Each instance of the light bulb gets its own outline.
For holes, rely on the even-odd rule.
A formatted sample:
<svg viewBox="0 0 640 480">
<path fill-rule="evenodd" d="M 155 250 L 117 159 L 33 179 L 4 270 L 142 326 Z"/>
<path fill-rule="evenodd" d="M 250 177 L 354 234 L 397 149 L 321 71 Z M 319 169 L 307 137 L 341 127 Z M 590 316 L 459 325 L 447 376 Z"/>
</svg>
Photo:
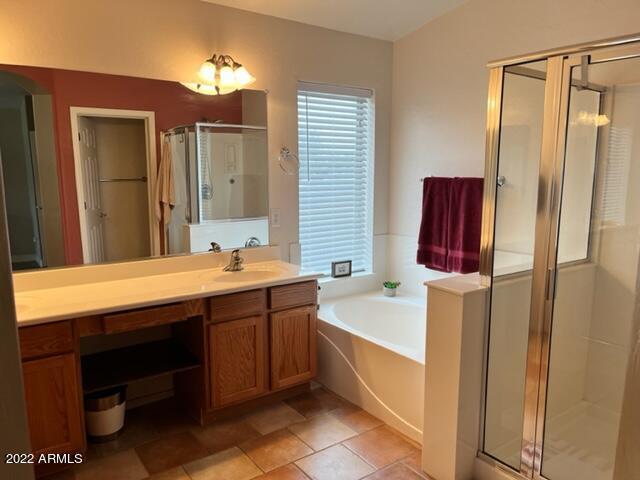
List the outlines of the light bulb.
<svg viewBox="0 0 640 480">
<path fill-rule="evenodd" d="M 236 83 L 235 76 L 233 70 L 230 66 L 226 65 L 220 71 L 220 88 L 226 88 L 235 87 Z"/>
<path fill-rule="evenodd" d="M 237 83 L 242 87 L 243 87 L 255 81 L 255 78 L 250 75 L 250 74 L 244 66 L 239 66 L 234 72 Z"/>
<path fill-rule="evenodd" d="M 205 95 L 218 95 L 219 93 L 214 85 L 203 84 L 194 82 L 179 82 L 184 86 L 194 92 Z"/>
<path fill-rule="evenodd" d="M 215 83 L 216 66 L 211 62 L 206 60 L 201 66 L 199 72 L 200 79 L 204 82 L 211 84 Z"/>
</svg>

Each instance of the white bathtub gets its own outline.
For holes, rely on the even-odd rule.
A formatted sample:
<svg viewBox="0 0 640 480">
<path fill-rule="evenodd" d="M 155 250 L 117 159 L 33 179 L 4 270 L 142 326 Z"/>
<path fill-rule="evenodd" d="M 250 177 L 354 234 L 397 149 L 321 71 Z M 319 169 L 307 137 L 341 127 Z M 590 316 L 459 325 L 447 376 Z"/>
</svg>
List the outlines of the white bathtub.
<svg viewBox="0 0 640 480">
<path fill-rule="evenodd" d="M 332 390 L 368 411 L 421 444 L 422 438 L 424 371 L 426 318 L 425 299 L 401 296 L 389 299 L 378 292 L 342 298 L 321 304 L 318 326 L 319 369 L 318 380 Z"/>
</svg>

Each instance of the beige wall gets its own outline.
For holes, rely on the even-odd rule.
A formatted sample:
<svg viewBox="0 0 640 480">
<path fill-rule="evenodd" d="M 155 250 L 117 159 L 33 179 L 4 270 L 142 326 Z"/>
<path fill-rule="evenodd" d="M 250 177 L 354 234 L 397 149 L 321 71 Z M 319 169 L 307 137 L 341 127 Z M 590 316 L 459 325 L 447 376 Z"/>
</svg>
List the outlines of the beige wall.
<svg viewBox="0 0 640 480">
<path fill-rule="evenodd" d="M 602 38 L 633 33 L 639 30 L 640 4 L 637 0 L 536 0 L 471 0 L 462 6 L 427 24 L 394 44 L 394 58 L 389 229 L 391 233 L 415 238 L 419 224 L 421 192 L 418 177 L 430 175 L 482 176 L 484 163 L 484 141 L 488 72 L 485 65 L 489 60 Z"/>
<path fill-rule="evenodd" d="M 0 42 L 0 62 L 54 67 L 173 80 L 191 79 L 202 61 L 214 52 L 229 53 L 245 64 L 257 80 L 253 88 L 269 90 L 268 103 L 271 207 L 281 208 L 281 227 L 272 230 L 271 241 L 281 245 L 285 258 L 289 243 L 297 241 L 297 209 L 290 206 L 297 204 L 297 178 L 283 175 L 275 162 L 281 145 L 297 148 L 296 105 L 296 82 L 301 79 L 372 88 L 376 93 L 376 233 L 386 233 L 387 192 L 392 43 L 332 31 L 192 0 L 81 1 L 71 0 L 17 2 L 0 0 L 0 30 L 11 42 Z"/>
</svg>

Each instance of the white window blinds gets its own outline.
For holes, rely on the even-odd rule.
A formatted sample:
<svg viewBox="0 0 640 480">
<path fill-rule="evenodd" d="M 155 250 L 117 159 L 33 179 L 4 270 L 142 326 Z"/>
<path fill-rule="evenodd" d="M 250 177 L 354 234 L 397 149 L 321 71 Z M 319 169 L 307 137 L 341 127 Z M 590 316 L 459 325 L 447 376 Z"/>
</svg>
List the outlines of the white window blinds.
<svg viewBox="0 0 640 480">
<path fill-rule="evenodd" d="M 300 168 L 299 181 L 299 233 L 301 248 L 301 261 L 303 269 L 330 274 L 332 261 L 352 260 L 352 272 L 370 271 L 372 263 L 373 187 L 373 128 L 374 120 L 372 91 L 368 90 L 307 83 L 298 83 L 298 125 Z"/>
</svg>

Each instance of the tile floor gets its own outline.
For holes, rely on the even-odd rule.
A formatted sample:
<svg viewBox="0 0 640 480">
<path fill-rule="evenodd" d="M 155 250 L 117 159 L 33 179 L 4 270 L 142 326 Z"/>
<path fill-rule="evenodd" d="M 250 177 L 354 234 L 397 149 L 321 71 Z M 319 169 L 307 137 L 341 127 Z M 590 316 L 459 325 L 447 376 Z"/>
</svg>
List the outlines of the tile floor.
<svg viewBox="0 0 640 480">
<path fill-rule="evenodd" d="M 321 387 L 288 400 L 264 407 L 241 417 L 220 421 L 201 427 L 181 413 L 171 400 L 128 411 L 125 429 L 118 439 L 109 443 L 90 446 L 85 463 L 73 469 L 47 478 L 47 480 L 250 480 L 354 480 L 358 479 L 417 480 L 428 478 L 420 470 L 420 451 L 418 446 L 371 415 Z"/>
</svg>

